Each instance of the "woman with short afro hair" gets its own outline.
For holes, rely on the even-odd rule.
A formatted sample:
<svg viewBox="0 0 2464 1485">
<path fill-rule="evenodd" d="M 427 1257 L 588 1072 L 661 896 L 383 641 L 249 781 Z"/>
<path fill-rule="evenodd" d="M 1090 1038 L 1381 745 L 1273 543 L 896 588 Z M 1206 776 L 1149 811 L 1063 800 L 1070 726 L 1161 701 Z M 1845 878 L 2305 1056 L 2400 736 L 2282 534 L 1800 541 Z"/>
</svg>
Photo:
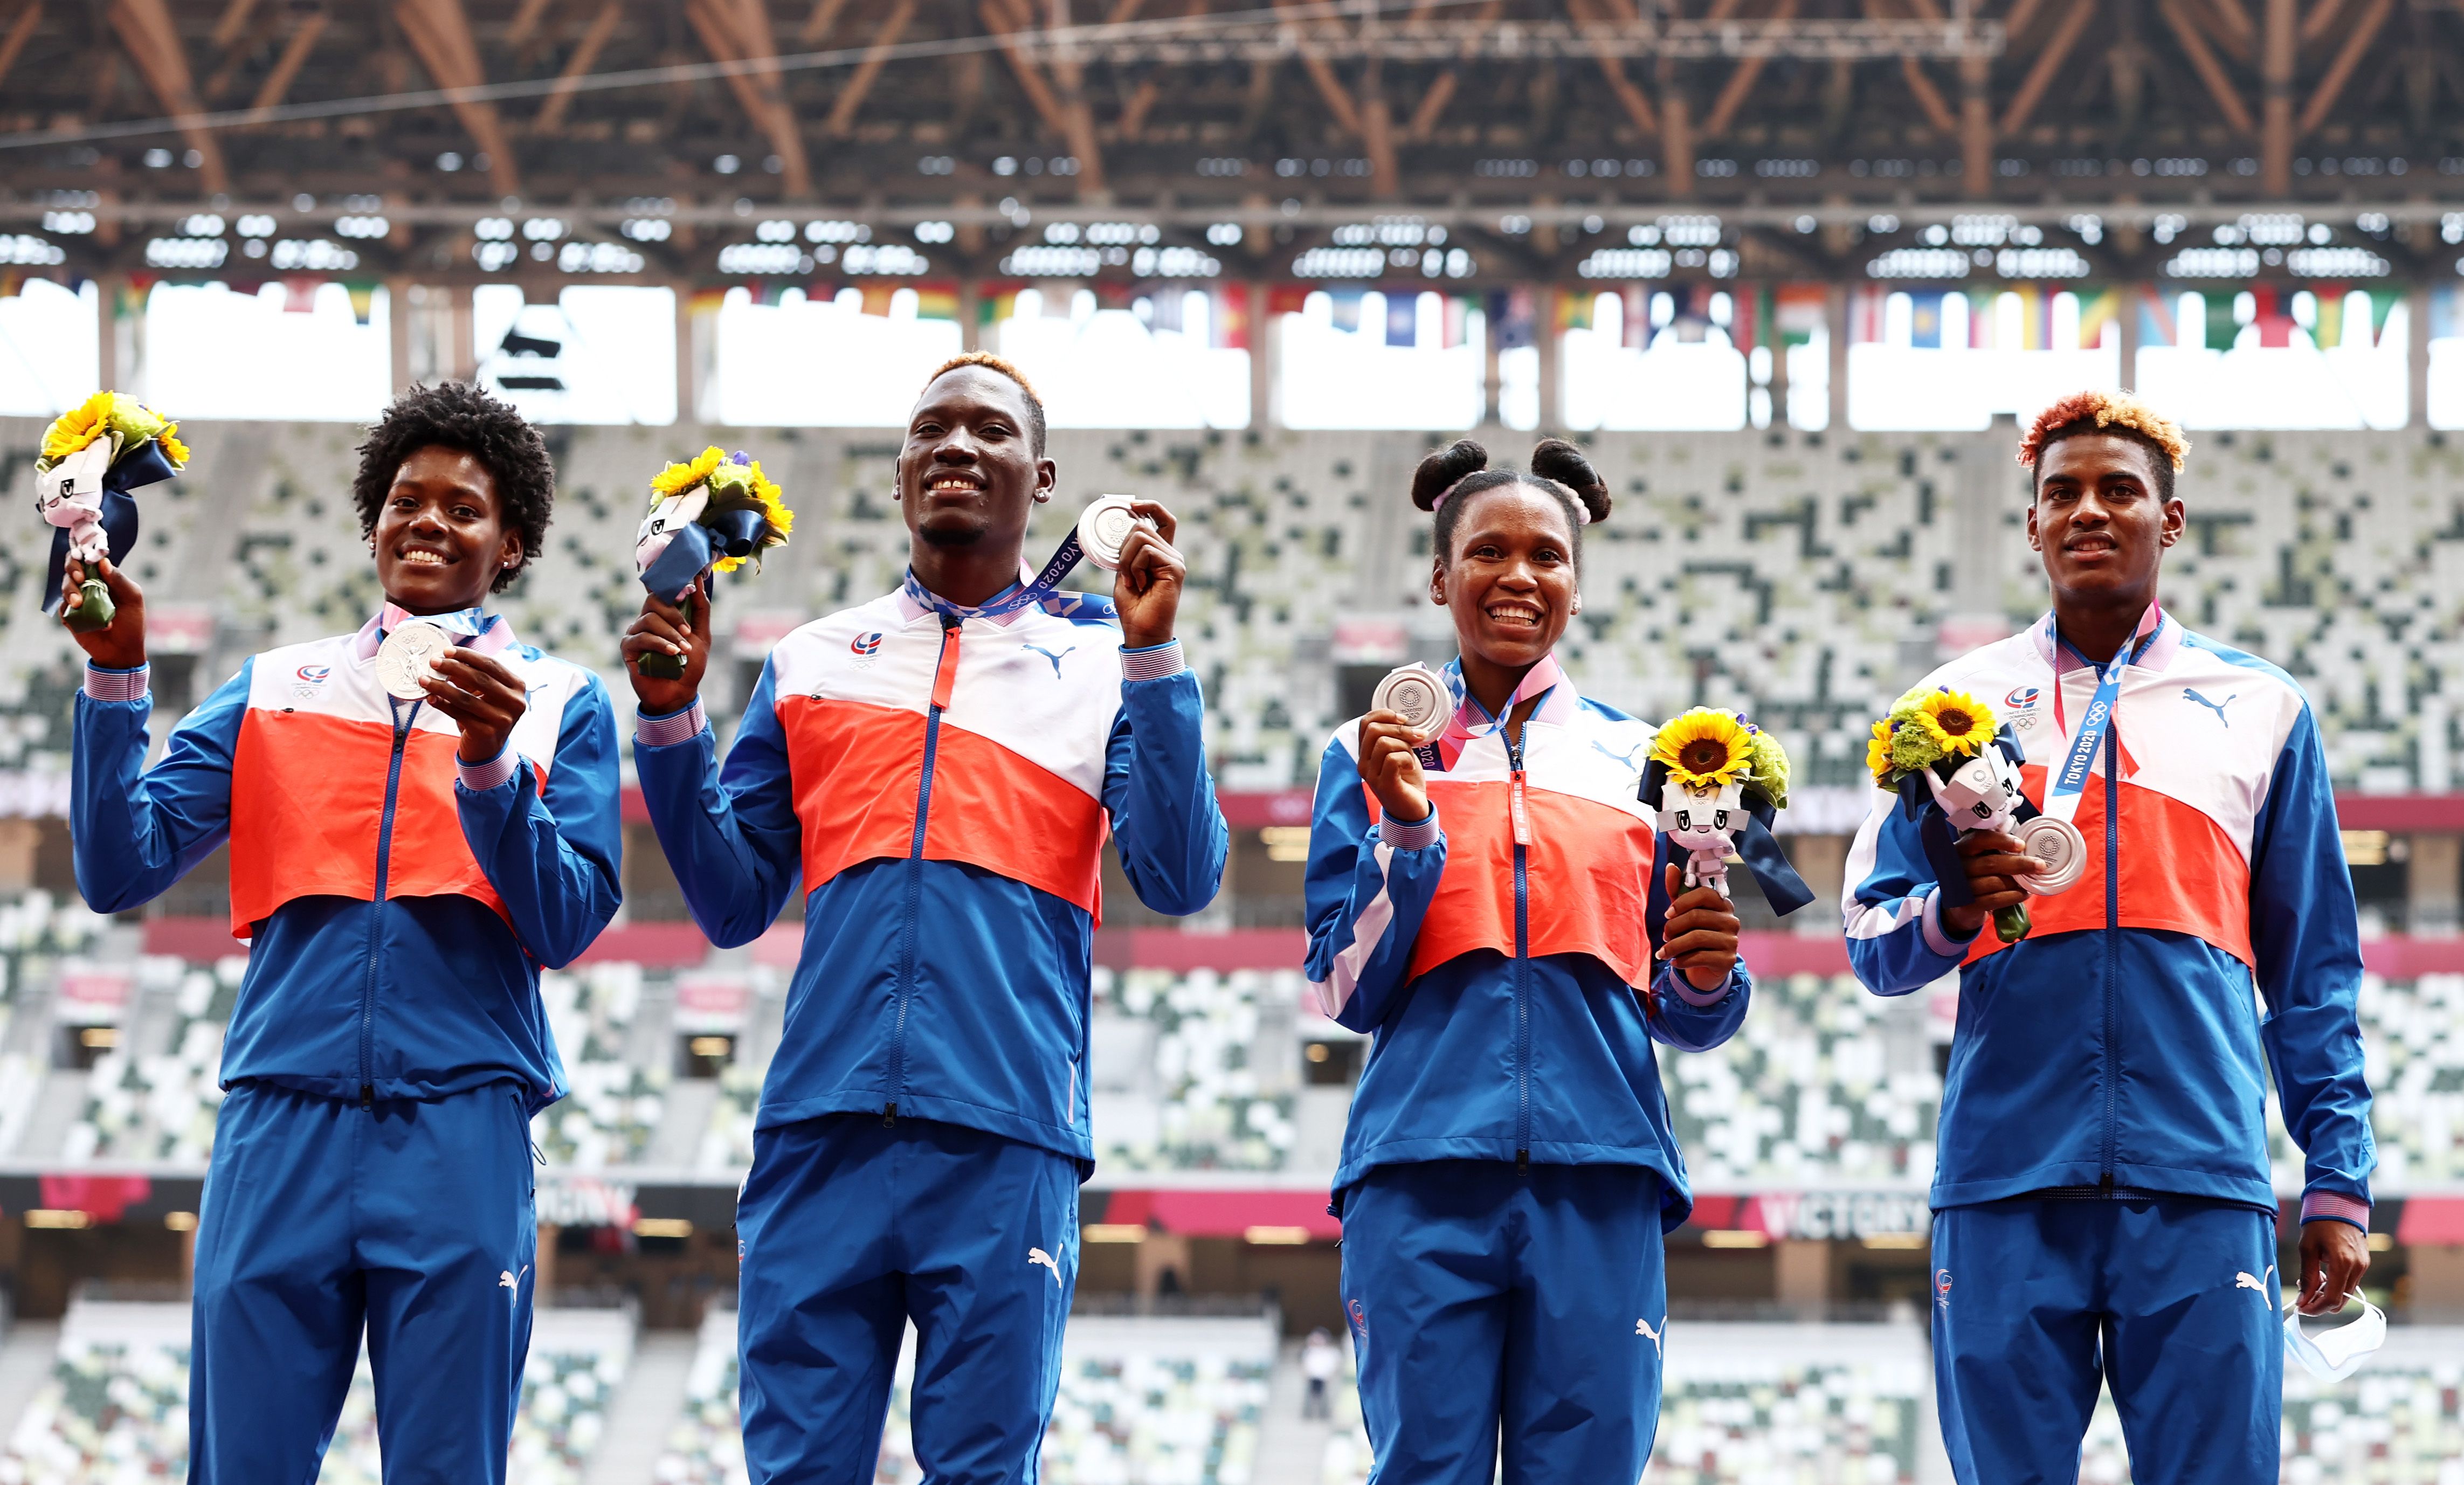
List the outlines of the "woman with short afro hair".
<svg viewBox="0 0 2464 1485">
<path fill-rule="evenodd" d="M 79 890 L 98 912 L 127 911 L 157 896 L 228 841 L 231 932 L 251 949 L 222 1053 L 223 1102 L 196 1234 L 188 1479 L 200 1485 L 315 1479 L 365 1338 L 388 1482 L 502 1483 L 530 1331 L 536 1234 L 529 1120 L 566 1090 L 538 980 L 588 947 L 619 904 L 620 794 L 612 707 L 595 673 L 524 644 L 483 604 L 540 555 L 556 477 L 541 438 L 515 410 L 469 385 L 415 387 L 388 407 L 364 443 L 353 493 L 385 603 L 359 630 L 259 653 L 172 731 L 162 761 L 146 769 L 149 710 L 143 592 L 108 560 L 97 568 L 119 608 L 106 628 L 72 634 L 90 658 L 75 714 L 73 835 Z M 447 648 L 407 697 L 392 638 L 416 634 Z"/>
<path fill-rule="evenodd" d="M 1334 1183 L 1344 1232 L 1342 1291 L 1355 1346 L 1375 1485 L 1486 1485 L 1499 1467 L 1507 1485 L 1639 1479 L 1655 1434 L 1666 1306 L 1661 1234 L 1685 1221 L 1691 1202 L 1653 1044 L 1701 1051 L 1725 1042 L 1743 1021 L 1750 993 L 1729 905 L 1709 886 L 1681 892 L 1678 867 L 1639 791 L 1655 730 L 1574 690 L 1553 649 L 1580 606 L 1581 534 L 1611 510 L 1603 481 L 1577 448 L 1553 439 L 1534 448 L 1529 473 L 1488 469 L 1485 450 L 1467 439 L 1428 456 L 1414 478 L 1413 502 L 1435 516 L 1430 601 L 1450 611 L 1460 653 L 1444 671 L 1456 707 L 1441 736 L 1419 744 L 1396 712 L 1376 710 L 1338 730 L 1321 761 L 1306 883 L 1309 976 L 1324 1014 L 1372 1038 Z"/>
</svg>

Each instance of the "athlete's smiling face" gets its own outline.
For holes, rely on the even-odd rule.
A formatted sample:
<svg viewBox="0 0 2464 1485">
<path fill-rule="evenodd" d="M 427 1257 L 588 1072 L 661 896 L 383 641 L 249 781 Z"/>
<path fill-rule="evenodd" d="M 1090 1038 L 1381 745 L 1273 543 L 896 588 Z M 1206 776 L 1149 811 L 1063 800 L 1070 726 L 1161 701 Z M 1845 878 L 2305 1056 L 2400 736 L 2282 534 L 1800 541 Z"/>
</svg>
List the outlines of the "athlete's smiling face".
<svg viewBox="0 0 2464 1485">
<path fill-rule="evenodd" d="M 2059 439 L 2041 452 L 2036 472 L 2036 493 L 2028 514 L 2028 534 L 2032 547 L 2040 553 L 2053 588 L 2066 600 L 2092 603 L 2153 598 L 2161 552 L 2180 538 L 2185 510 L 2180 499 L 2163 499 L 2155 461 L 2163 456 L 2135 439 L 2109 433 L 2084 433 Z"/>
<path fill-rule="evenodd" d="M 1431 598 L 1449 609 L 1463 653 L 1517 671 L 1539 662 L 1554 648 L 1570 619 L 1576 589 L 1573 530 L 1563 506 L 1531 486 L 1516 483 L 1477 491 L 1464 497 L 1474 503 L 1462 513 L 1449 556 L 1432 574 Z"/>
<path fill-rule="evenodd" d="M 947 371 L 930 383 L 913 410 L 898 467 L 899 492 L 908 527 L 921 542 L 941 547 L 991 546 L 995 551 L 1022 547 L 1035 497 L 1053 489 L 1056 466 L 1034 448 L 1024 390 L 1006 376 L 971 364 Z"/>
<path fill-rule="evenodd" d="M 499 573 L 523 559 L 519 533 L 508 524 L 493 473 L 474 454 L 431 445 L 412 451 L 398 467 L 371 535 L 380 584 L 388 599 L 413 614 L 449 613 L 481 604 L 492 591 Z"/>
</svg>

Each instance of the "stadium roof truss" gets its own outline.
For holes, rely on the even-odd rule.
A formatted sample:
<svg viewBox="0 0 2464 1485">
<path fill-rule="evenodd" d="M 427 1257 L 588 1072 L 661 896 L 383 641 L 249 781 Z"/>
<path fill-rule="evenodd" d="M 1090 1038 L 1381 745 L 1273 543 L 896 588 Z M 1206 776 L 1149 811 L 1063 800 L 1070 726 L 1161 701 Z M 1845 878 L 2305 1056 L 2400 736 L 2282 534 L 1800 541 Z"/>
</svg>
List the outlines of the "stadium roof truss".
<svg viewBox="0 0 2464 1485">
<path fill-rule="evenodd" d="M 2375 0 L 0 0 L 0 270 L 264 276 L 305 271 L 449 282 L 510 276 L 707 283 L 758 275 L 1268 277 L 1362 275 L 1335 247 L 1380 247 L 1436 280 L 1574 279 L 1607 248 L 1718 244 L 1660 272 L 1760 278 L 1968 277 L 1955 256 L 2005 276 L 2157 279 L 2189 244 L 2261 251 L 2286 233 L 2343 278 L 2448 276 L 2464 217 L 2439 205 L 2464 186 L 2464 6 Z M 1021 247 L 1077 249 L 1048 264 Z"/>
</svg>

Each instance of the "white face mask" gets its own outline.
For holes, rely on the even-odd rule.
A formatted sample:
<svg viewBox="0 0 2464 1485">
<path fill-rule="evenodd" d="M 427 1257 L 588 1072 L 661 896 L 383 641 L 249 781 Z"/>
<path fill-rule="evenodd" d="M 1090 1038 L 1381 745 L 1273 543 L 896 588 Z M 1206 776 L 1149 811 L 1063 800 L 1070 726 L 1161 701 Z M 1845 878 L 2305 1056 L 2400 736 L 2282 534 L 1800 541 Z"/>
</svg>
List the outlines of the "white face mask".
<svg viewBox="0 0 2464 1485">
<path fill-rule="evenodd" d="M 2313 1338 L 2300 1330 L 2301 1314 L 2288 1303 L 2284 1322 L 2284 1344 L 2288 1355 L 2299 1361 L 2305 1369 L 2322 1381 L 2340 1381 L 2352 1374 L 2385 1343 L 2387 1326 L 2384 1313 L 2357 1293 L 2349 1298 L 2360 1304 L 2364 1313 L 2356 1320 Z"/>
</svg>

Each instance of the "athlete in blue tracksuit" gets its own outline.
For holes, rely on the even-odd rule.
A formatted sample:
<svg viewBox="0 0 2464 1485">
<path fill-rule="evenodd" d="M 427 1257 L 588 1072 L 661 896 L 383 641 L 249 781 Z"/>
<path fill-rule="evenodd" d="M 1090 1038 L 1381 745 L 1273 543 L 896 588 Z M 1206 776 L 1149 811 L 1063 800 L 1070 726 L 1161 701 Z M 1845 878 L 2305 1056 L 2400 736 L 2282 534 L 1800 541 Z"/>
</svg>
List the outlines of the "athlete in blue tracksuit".
<svg viewBox="0 0 2464 1485">
<path fill-rule="evenodd" d="M 1959 1012 L 1939 1129 L 1932 1318 L 1941 1419 L 1955 1473 L 1969 1485 L 2072 1484 L 2101 1376 L 2116 1399 L 2137 1477 L 2185 1485 L 2277 1477 L 2283 1344 L 2265 1103 L 2271 1073 L 2288 1130 L 2305 1152 L 2299 1308 L 2315 1314 L 2339 1308 L 2365 1271 L 2372 1144 L 2355 998 L 2361 973 L 2355 908 L 2316 722 L 2297 685 L 2275 666 L 2189 631 L 2154 601 L 2159 559 L 2183 525 L 2172 481 L 2184 445 L 2172 425 L 2129 399 L 2084 393 L 2047 409 L 2021 447 L 2037 483 L 2027 528 L 2053 584 L 2054 611 L 2029 630 L 1949 664 L 1926 682 L 1994 708 L 2026 752 L 2028 795 L 2053 814 L 2070 810 L 2087 844 L 2085 875 L 2059 895 L 2024 898 L 2015 879 L 2036 868 L 2009 836 L 1971 837 L 1959 847 L 1973 903 L 1947 907 L 1912 819 L 1881 794 L 1850 854 L 1845 920 L 1855 972 L 1877 994 L 1901 994 L 1959 972 Z M 1979 931 L 1991 911 L 2026 901 L 2035 930 L 2014 946 Z M 2085 783 L 2048 795 L 2047 769 Z"/>
<path fill-rule="evenodd" d="M 1394 711 L 1376 711 L 1339 730 L 1321 762 L 1307 879 L 1310 979 L 1328 1015 L 1375 1039 L 1352 1110 L 1334 1189 L 1344 1230 L 1342 1290 L 1353 1332 L 1377 1485 L 1485 1485 L 1500 1463 L 1507 1485 L 1639 1479 L 1656 1433 L 1666 1312 L 1662 1237 L 1692 1207 L 1652 1044 L 1700 1051 L 1724 1043 L 1745 1019 L 1751 981 L 1736 958 L 1737 919 L 1708 886 L 1668 901 L 1679 881 L 1638 790 L 1654 730 L 1575 692 L 1551 651 L 1578 604 L 1575 561 L 1579 525 L 1607 513 L 1608 495 L 1581 455 L 1551 440 L 1533 454 L 1534 477 L 1483 470 L 1486 454 L 1467 440 L 1430 457 L 1415 479 L 1415 503 L 1438 513 L 1432 601 L 1452 610 L 1462 654 L 1448 674 L 1464 698 L 1446 733 L 1417 756 Z"/>
<path fill-rule="evenodd" d="M 354 489 L 387 603 L 361 631 L 258 654 L 174 730 L 162 761 L 149 771 L 143 595 L 124 574 L 103 567 L 119 611 L 109 628 L 77 636 L 90 662 L 75 718 L 73 827 L 77 883 L 95 910 L 124 911 L 157 896 L 228 841 L 234 934 L 251 942 L 250 961 L 223 1047 L 223 1103 L 196 1235 L 187 1477 L 198 1485 L 268 1485 L 315 1479 L 366 1336 L 387 1485 L 501 1483 L 528 1346 L 536 1237 L 530 1116 L 563 1094 L 563 1075 L 537 988 L 539 967 L 567 964 L 592 941 L 617 907 L 621 830 L 613 711 L 596 676 L 522 644 L 479 603 L 540 552 L 555 476 L 539 436 L 513 411 L 468 385 L 407 393 L 372 430 Z M 416 703 L 393 701 L 376 683 L 380 637 L 417 614 L 461 638 Z"/>
<path fill-rule="evenodd" d="M 771 654 L 723 768 L 695 695 L 708 638 L 671 604 L 650 600 L 624 650 L 686 654 L 682 681 L 632 677 L 643 705 L 634 755 L 647 804 L 694 918 L 718 945 L 742 944 L 765 931 L 802 880 L 803 947 L 757 1122 L 754 1165 L 739 1198 L 741 1407 L 747 1465 L 757 1483 L 871 1479 L 904 1324 L 919 1333 L 910 1412 L 917 1459 L 934 1485 L 1033 1482 L 1059 1376 L 1059 1344 L 1077 1269 L 1077 1185 L 1091 1168 L 1087 1066 L 1091 940 L 1107 821 L 1140 900 L 1163 912 L 1196 912 L 1217 892 L 1229 840 L 1205 766 L 1199 689 L 1171 631 L 1185 570 L 1161 506 L 1138 505 L 1155 526 L 1129 537 L 1111 605 L 1019 582 L 1028 513 L 1054 487 L 1040 403 L 1006 362 L 971 355 L 937 372 L 916 406 L 898 466 L 897 493 L 913 538 L 905 588 L 802 627 Z"/>
</svg>

